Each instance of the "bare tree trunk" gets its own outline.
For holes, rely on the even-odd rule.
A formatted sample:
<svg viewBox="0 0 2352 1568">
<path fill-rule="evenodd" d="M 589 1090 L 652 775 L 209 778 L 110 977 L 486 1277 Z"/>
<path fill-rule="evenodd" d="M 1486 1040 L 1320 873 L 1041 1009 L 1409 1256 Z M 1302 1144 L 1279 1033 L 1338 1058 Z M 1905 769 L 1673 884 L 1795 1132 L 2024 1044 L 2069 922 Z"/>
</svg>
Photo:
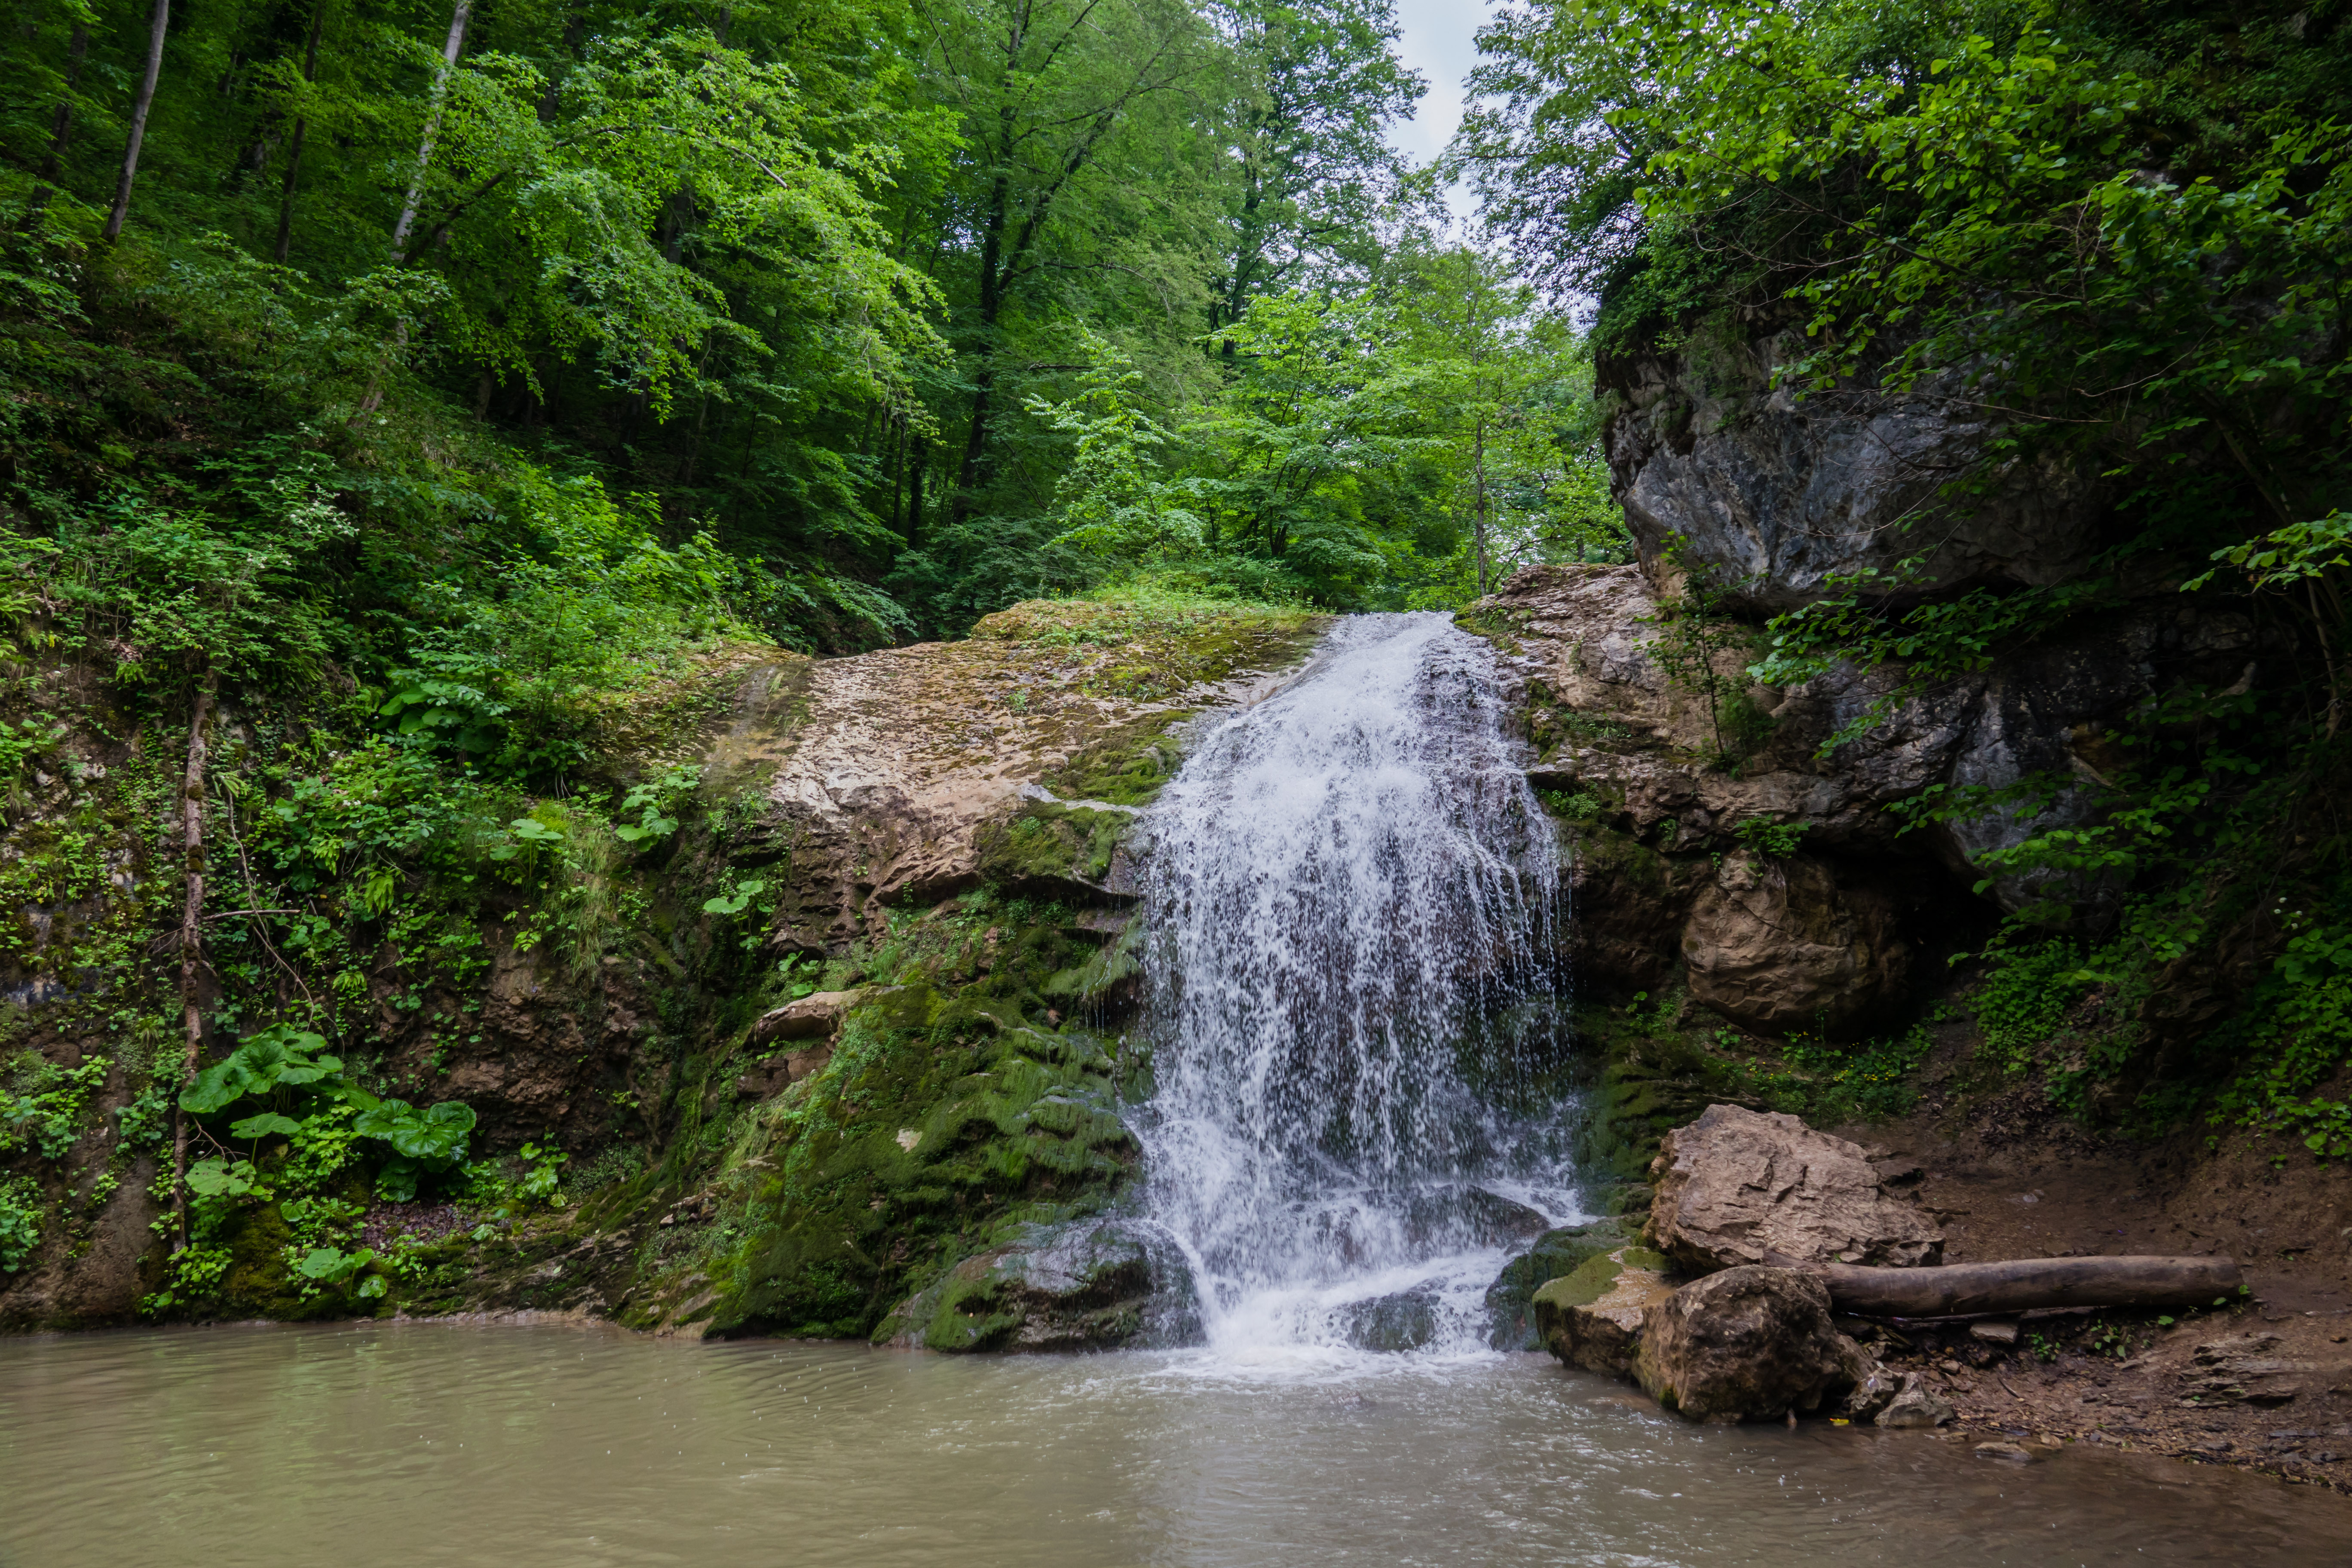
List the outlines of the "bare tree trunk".
<svg viewBox="0 0 2352 1568">
<path fill-rule="evenodd" d="M 1475 508 L 1474 531 L 1479 595 L 1483 598 L 1488 594 L 1487 500 L 1484 474 L 1483 441 L 1484 423 L 1483 416 L 1475 426 Z"/>
<path fill-rule="evenodd" d="M 126 217 L 141 153 L 146 124 L 159 79 L 163 51 L 169 23 L 170 0 L 154 0 L 142 80 L 133 103 L 128 143 L 112 207 L 101 238 L 110 244 L 118 238 Z"/>
<path fill-rule="evenodd" d="M 910 548 L 920 543 L 924 507 L 924 483 L 927 458 L 923 437 L 918 437 L 911 439 L 908 464 L 908 504 L 904 531 L 904 539 Z"/>
<path fill-rule="evenodd" d="M 1826 1265 L 1821 1270 L 1833 1303 L 1840 1310 L 1874 1316 L 1932 1318 L 2071 1307 L 2156 1308 L 2212 1305 L 2220 1298 L 2235 1298 L 2242 1282 L 2238 1265 L 2229 1258 L 2200 1257 L 2099 1257 L 2031 1259 L 1903 1268 Z"/>
<path fill-rule="evenodd" d="M 89 36 L 88 26 L 78 23 L 71 31 L 62 93 L 54 110 L 51 141 L 37 175 L 38 182 L 20 227 L 28 232 L 37 226 L 54 195 L 60 161 L 70 134 L 72 97 L 88 49 Z"/>
<path fill-rule="evenodd" d="M 279 265 L 287 264 L 290 250 L 290 237 L 298 175 L 303 150 L 308 117 L 298 113 L 292 128 L 272 258 Z M 303 79 L 306 85 L 313 82 L 326 0 L 320 0 L 314 7 L 303 67 Z"/>
<path fill-rule="evenodd" d="M 396 264 L 402 262 L 412 233 L 438 128 L 438 121 L 448 82 L 463 47 L 470 17 L 472 0 L 456 0 L 442 57 L 443 63 L 435 79 L 428 114 L 416 159 L 415 169 L 404 198 L 391 245 L 391 258 Z"/>
<path fill-rule="evenodd" d="M 191 724 L 182 803 L 185 889 L 180 946 L 180 986 L 185 1042 L 182 1089 L 194 1082 L 200 1062 L 202 1016 L 197 994 L 205 889 L 204 810 L 206 756 L 205 729 L 212 715 L 217 687 L 217 673 L 209 670 L 196 696 Z M 174 1095 L 173 1208 L 180 1250 L 191 1244 L 185 1181 L 188 1165 L 190 1118 Z"/>
</svg>

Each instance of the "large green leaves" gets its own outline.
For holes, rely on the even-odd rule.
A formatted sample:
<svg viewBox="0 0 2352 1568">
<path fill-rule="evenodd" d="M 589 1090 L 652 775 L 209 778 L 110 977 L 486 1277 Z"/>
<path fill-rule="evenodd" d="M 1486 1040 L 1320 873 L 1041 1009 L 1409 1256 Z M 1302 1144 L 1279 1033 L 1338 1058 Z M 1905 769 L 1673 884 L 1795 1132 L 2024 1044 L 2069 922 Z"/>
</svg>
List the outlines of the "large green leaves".
<svg viewBox="0 0 2352 1568">
<path fill-rule="evenodd" d="M 221 1061 L 204 1070 L 180 1098 L 181 1109 L 201 1116 L 215 1113 L 249 1096 L 266 1094 L 279 1086 L 308 1087 L 341 1072 L 341 1059 L 324 1053 L 326 1043 L 322 1037 L 279 1023 L 251 1036 Z"/>
<path fill-rule="evenodd" d="M 390 1098 L 362 1111 L 352 1125 L 359 1135 L 386 1141 L 403 1157 L 422 1162 L 453 1162 L 464 1158 L 468 1135 L 477 1123 L 474 1110 L 460 1102 L 443 1102 L 420 1110 L 403 1100 Z"/>
</svg>

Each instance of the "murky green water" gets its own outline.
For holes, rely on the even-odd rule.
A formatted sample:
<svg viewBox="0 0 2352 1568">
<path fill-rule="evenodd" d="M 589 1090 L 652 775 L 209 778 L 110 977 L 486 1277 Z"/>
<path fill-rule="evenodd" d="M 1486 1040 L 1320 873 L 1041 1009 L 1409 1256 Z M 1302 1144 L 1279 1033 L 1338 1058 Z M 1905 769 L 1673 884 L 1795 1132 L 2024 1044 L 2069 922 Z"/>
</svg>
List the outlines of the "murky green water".
<svg viewBox="0 0 2352 1568">
<path fill-rule="evenodd" d="M 1528 1355 L 1435 1363 L 1322 1352 L 1239 1366 L 1194 1354 L 956 1360 L 836 1346 L 664 1343 L 586 1327 L 417 1324 L 135 1332 L 0 1342 L 0 1566 L 16 1568 L 283 1565 L 908 1564 L 1652 1564 L 2332 1563 L 2352 1561 L 2352 1504 L 2237 1473 L 2080 1450 L 2025 1470 L 1973 1458 L 1965 1444 L 1847 1429 L 1693 1429 L 1606 1384 Z"/>
</svg>

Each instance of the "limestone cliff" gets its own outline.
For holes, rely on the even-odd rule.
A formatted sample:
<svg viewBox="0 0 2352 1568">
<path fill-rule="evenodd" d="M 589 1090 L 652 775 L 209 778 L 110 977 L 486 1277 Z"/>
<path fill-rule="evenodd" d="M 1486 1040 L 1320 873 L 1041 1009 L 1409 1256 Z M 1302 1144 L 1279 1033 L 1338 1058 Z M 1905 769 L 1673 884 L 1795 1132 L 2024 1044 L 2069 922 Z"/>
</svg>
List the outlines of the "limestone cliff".
<svg viewBox="0 0 2352 1568">
<path fill-rule="evenodd" d="M 1670 541 L 1679 540 L 1689 563 L 1713 569 L 1727 591 L 1753 609 L 1785 610 L 1834 590 L 1833 578 L 1869 573 L 1897 578 L 1906 562 L 1916 562 L 1918 584 L 1942 591 L 2045 584 L 2080 573 L 2098 544 L 2106 499 L 2095 479 L 2063 460 L 2010 459 L 1990 477 L 1979 470 L 1989 442 L 2001 432 L 2000 417 L 1954 373 L 1929 376 L 1902 394 L 1853 385 L 1806 394 L 1774 383 L 1776 372 L 1816 347 L 1784 308 L 1732 311 L 1695 330 L 1675 351 L 1654 347 L 1602 361 L 1598 388 L 1615 402 L 1605 437 L 1613 489 L 1645 565 L 1655 571 Z M 1971 481 L 1965 500 L 1946 492 L 1961 479 Z"/>
</svg>

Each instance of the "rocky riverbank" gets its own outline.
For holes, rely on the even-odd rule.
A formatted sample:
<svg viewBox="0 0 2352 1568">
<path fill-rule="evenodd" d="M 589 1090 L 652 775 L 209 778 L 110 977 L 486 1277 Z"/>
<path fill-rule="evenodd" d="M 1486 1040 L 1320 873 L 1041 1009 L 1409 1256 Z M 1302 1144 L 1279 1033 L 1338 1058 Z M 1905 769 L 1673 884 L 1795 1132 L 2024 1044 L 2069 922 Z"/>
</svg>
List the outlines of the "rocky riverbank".
<svg viewBox="0 0 2352 1568">
<path fill-rule="evenodd" d="M 1545 1239 L 1580 1256 L 1531 1295 L 1531 1317 L 1539 1342 L 1564 1364 L 1637 1382 L 1663 1405 L 1696 1420 L 1823 1418 L 1916 1427 L 1971 1442 L 1990 1460 L 2042 1462 L 2075 1442 L 2240 1467 L 2352 1491 L 2352 1311 L 2343 1303 L 2344 1258 L 2248 1258 L 2243 1286 L 2157 1309 L 2045 1308 L 1938 1321 L 1859 1315 L 1840 1308 L 1821 1280 L 1825 1263 L 1921 1269 L 2014 1258 L 2117 1258 L 2200 1239 L 2187 1223 L 2123 1227 L 2103 1222 L 2146 1215 L 2093 1186 L 2126 1173 L 2123 1160 L 1999 1159 L 1907 1123 L 1874 1146 L 1816 1132 L 1793 1118 L 1719 1106 L 1664 1139 L 1648 1214 Z"/>
</svg>

